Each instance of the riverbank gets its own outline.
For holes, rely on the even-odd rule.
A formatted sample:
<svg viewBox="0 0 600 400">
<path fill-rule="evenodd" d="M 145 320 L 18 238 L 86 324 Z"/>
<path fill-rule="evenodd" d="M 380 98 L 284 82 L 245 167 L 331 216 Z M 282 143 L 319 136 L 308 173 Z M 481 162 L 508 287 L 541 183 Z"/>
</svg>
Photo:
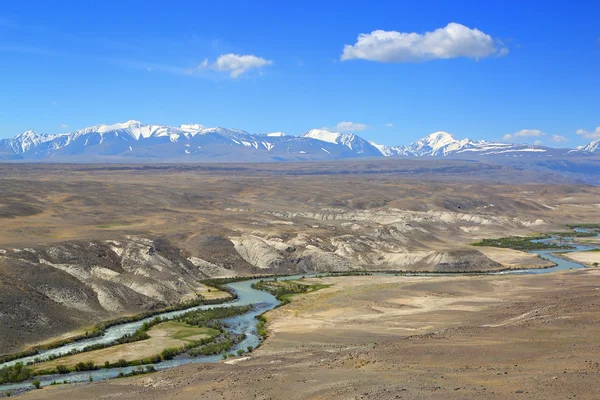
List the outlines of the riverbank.
<svg viewBox="0 0 600 400">
<path fill-rule="evenodd" d="M 60 400 L 67 398 L 92 399 L 108 397 L 156 399 L 175 398 L 186 400 L 200 397 L 204 399 L 271 398 L 303 399 L 394 398 L 457 400 L 467 398 L 510 399 L 524 396 L 529 399 L 570 398 L 593 398 L 600 388 L 600 368 L 594 358 L 600 333 L 599 292 L 600 270 L 582 269 L 539 275 L 514 275 L 419 277 L 372 276 L 328 277 L 313 282 L 333 285 L 308 295 L 295 296 L 291 303 L 268 313 L 270 337 L 257 351 L 233 365 L 219 363 L 183 366 L 149 375 L 83 385 L 50 387 L 28 393 L 22 398 Z"/>
<path fill-rule="evenodd" d="M 318 280 L 328 278 L 340 279 L 340 275 L 333 274 L 329 276 L 318 276 L 310 280 L 297 281 L 298 276 L 278 277 L 253 279 L 245 278 L 216 279 L 206 283 L 232 294 L 237 299 L 237 304 L 254 306 L 244 311 L 242 315 L 231 320 L 238 328 L 237 336 L 240 340 L 237 351 L 240 356 L 246 352 L 245 345 L 250 352 L 260 344 L 260 339 L 267 336 L 266 324 L 269 319 L 261 313 L 276 307 L 281 302 L 286 303 L 290 301 L 290 295 L 310 292 L 327 288 L 331 285 Z M 414 274 L 403 272 L 384 274 L 380 273 L 371 279 L 387 277 L 389 278 L 401 276 L 405 278 L 419 279 L 427 282 L 427 278 L 442 276 L 457 278 L 478 275 L 487 275 L 491 276 L 517 272 L 525 273 L 540 274 L 545 271 L 533 269 L 524 271 L 512 271 L 508 270 L 471 272 L 470 274 Z M 575 249 L 575 246 L 556 246 L 555 240 L 565 241 L 565 234 L 556 234 L 557 238 L 553 237 L 527 238 L 504 238 L 499 240 L 513 243 L 517 239 L 522 246 L 533 246 L 537 249 L 548 248 L 558 249 L 563 248 Z M 190 346 L 186 345 L 174 354 L 188 353 L 188 357 L 179 359 L 176 364 L 168 365 L 159 361 L 170 361 L 173 357 L 160 357 L 155 361 L 149 359 L 141 364 L 155 363 L 159 369 L 170 368 L 174 366 L 198 361 L 188 358 L 207 354 L 193 350 L 195 343 Z M 546 250 L 537 250 L 530 253 L 556 264 L 556 267 L 546 269 L 550 272 L 583 267 L 572 262 L 564 261 L 553 252 Z M 119 376 L 125 373 L 135 373 L 134 370 L 119 370 L 106 360 L 106 371 L 102 373 L 95 373 L 94 377 L 103 379 Z M 372 274 L 368 272 L 357 271 L 345 273 L 351 275 L 355 282 L 360 282 L 364 279 L 370 279 Z M 424 308 L 443 312 L 455 310 L 453 308 L 446 310 L 444 301 L 440 304 L 435 301 Z M 180 312 L 163 313 L 163 321 L 177 316 Z M 351 315 L 356 312 L 355 307 L 347 307 L 343 315 Z M 68 380 L 72 382 L 80 382 L 82 377 L 71 374 Z M 116 366 L 120 368 L 128 366 L 127 360 L 121 359 Z M 112 336 L 125 332 L 118 330 L 128 324 L 116 326 Z M 249 318 L 260 316 L 259 326 Z M 96 369 L 93 362 L 87 362 L 92 367 L 83 369 L 87 371 Z M 103 338 L 103 343 L 109 346 L 115 344 Z M 402 328 L 414 332 L 419 332 L 419 328 Z M 134 336 L 140 335 L 140 331 L 125 333 Z M 129 324 L 128 329 L 138 328 L 136 324 Z M 202 309 L 206 310 L 208 306 L 197 306 L 197 310 Z M 409 304 L 409 307 L 418 308 L 418 304 Z M 55 373 L 63 373 L 58 369 L 49 371 Z M 402 316 L 403 313 L 390 315 L 392 317 Z M 144 339 L 149 337 L 146 333 L 142 332 Z M 216 361 L 207 357 L 203 361 Z M 105 357 L 112 351 L 108 350 L 103 356 Z M 22 388 L 24 385 L 16 385 L 15 388 Z M 145 326 L 151 321 L 143 321 Z M 330 319 L 336 315 L 329 315 Z M 582 249 L 581 245 L 576 249 Z M 208 354 L 216 354 L 210 351 Z M 251 313 L 246 312 L 253 309 Z M 64 350 L 60 348 L 55 351 Z M 84 364 L 83 361 L 77 364 Z"/>
<path fill-rule="evenodd" d="M 556 256 L 560 257 L 567 260 L 583 264 L 587 267 L 593 268 L 597 268 L 600 264 L 600 251 L 596 250 L 590 251 L 583 251 L 563 253 L 557 253 Z"/>
</svg>

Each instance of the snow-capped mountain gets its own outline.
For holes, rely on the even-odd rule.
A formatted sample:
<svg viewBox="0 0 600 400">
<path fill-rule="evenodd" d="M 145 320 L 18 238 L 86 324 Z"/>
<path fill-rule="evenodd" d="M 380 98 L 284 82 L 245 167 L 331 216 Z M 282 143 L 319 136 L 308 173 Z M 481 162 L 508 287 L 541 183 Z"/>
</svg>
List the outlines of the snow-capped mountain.
<svg viewBox="0 0 600 400">
<path fill-rule="evenodd" d="M 340 159 L 360 157 L 451 157 L 460 158 L 489 156 L 520 157 L 547 157 L 598 152 L 599 144 L 598 140 L 576 150 L 555 149 L 541 146 L 457 139 L 447 132 L 435 132 L 407 146 L 387 146 L 368 141 L 354 134 L 333 132 L 326 129 L 313 129 L 300 136 L 285 135 L 282 131 L 263 134 L 252 134 L 241 130 L 218 127 L 208 127 L 198 124 L 188 124 L 177 127 L 161 125 L 145 124 L 134 120 L 110 125 L 98 125 L 63 134 L 39 134 L 29 130 L 10 139 L 0 140 L 0 160 L 103 161 L 135 159 L 143 160 L 156 159 L 175 161 L 280 161 Z"/>
<path fill-rule="evenodd" d="M 584 146 L 579 147 L 576 151 L 587 153 L 594 153 L 599 152 L 600 154 L 600 139 L 598 139 Z"/>
<path fill-rule="evenodd" d="M 490 142 L 482 140 L 476 141 L 468 139 L 457 140 L 450 134 L 446 132 L 435 132 L 407 146 L 392 147 L 387 149 L 390 155 L 411 156 L 421 157 L 426 156 L 476 155 L 478 156 L 501 155 L 531 153 L 541 154 L 551 152 L 555 150 L 540 146 L 525 144 L 515 144 L 496 142 Z"/>
<path fill-rule="evenodd" d="M 29 131 L 9 139 L 0 140 L 0 159 L 42 160 L 47 159 L 58 160 L 67 159 L 92 161 L 109 158 L 135 157 L 140 158 L 159 158 L 173 160 L 213 159 L 225 161 L 275 161 L 307 159 L 312 160 L 347 158 L 366 156 L 381 156 L 380 152 L 359 136 L 327 132 L 326 140 L 312 136 L 315 132 L 300 136 L 287 136 L 281 132 L 275 132 L 262 135 L 250 133 L 240 130 L 217 127 L 212 128 L 197 124 L 188 124 L 177 127 L 147 124 L 132 120 L 127 122 L 108 125 L 96 125 L 70 133 L 51 135 Z"/>
<path fill-rule="evenodd" d="M 382 154 L 377 145 L 367 141 L 364 139 L 354 134 L 344 134 L 330 131 L 326 129 L 313 129 L 303 135 L 302 137 L 309 138 L 346 147 L 358 155 L 367 156 L 381 156 Z"/>
</svg>

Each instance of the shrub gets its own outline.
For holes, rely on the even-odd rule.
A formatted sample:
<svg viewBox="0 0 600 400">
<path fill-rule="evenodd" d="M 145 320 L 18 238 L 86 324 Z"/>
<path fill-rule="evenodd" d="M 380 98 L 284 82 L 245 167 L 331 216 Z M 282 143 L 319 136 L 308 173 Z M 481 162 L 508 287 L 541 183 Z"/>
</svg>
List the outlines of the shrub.
<svg viewBox="0 0 600 400">
<path fill-rule="evenodd" d="M 36 389 L 40 389 L 41 385 L 41 384 L 40 380 L 37 379 L 33 381 L 32 384 Z"/>
<path fill-rule="evenodd" d="M 63 365 L 58 365 L 56 368 L 57 372 L 60 374 L 65 374 L 70 372 L 69 368 Z"/>
<path fill-rule="evenodd" d="M 0 369 L 0 384 L 7 383 L 12 383 L 21 382 L 28 379 L 33 376 L 32 370 L 21 363 L 17 363 L 14 365 L 5 367 Z"/>
<path fill-rule="evenodd" d="M 162 358 L 165 360 L 170 360 L 180 353 L 180 349 L 174 348 L 165 348 L 161 353 Z"/>
</svg>

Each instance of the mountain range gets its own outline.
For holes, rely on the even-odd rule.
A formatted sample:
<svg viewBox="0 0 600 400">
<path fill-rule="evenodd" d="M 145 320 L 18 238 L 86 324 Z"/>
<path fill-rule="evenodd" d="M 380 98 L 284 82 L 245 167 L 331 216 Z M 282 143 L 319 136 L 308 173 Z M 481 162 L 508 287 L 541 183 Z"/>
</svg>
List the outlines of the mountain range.
<svg viewBox="0 0 600 400">
<path fill-rule="evenodd" d="M 138 121 L 129 121 L 110 125 L 98 125 L 63 134 L 39 134 L 29 130 L 12 138 L 0 140 L 0 160 L 11 161 L 81 162 L 140 161 L 276 161 L 329 160 L 362 157 L 452 157 L 456 158 L 489 157 L 568 157 L 600 153 L 600 139 L 574 149 L 560 149 L 528 144 L 515 144 L 466 139 L 458 140 L 446 132 L 435 132 L 409 145 L 387 146 L 368 141 L 354 134 L 333 132 L 326 129 L 313 129 L 301 136 L 293 136 L 278 132 L 263 134 L 253 134 L 240 130 L 217 127 L 211 128 L 197 124 L 183 125 L 176 127 L 160 125 L 144 124 Z"/>
</svg>

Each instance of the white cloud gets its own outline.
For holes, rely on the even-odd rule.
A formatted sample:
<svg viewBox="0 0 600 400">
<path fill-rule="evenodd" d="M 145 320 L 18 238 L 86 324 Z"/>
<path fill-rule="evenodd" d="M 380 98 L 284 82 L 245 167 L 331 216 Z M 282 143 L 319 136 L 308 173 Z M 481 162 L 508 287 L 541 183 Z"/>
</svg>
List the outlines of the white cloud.
<svg viewBox="0 0 600 400">
<path fill-rule="evenodd" d="M 61 123 L 60 128 L 64 129 L 68 129 L 68 125 L 66 124 L 62 124 Z"/>
<path fill-rule="evenodd" d="M 217 71 L 228 73 L 233 78 L 237 78 L 239 77 L 248 71 L 254 69 L 259 69 L 272 64 L 274 62 L 254 55 L 239 55 L 231 53 L 219 56 L 214 63 L 209 63 L 208 59 L 205 59 L 195 70 L 210 69 Z"/>
<path fill-rule="evenodd" d="M 393 127 L 393 124 L 391 123 L 386 123 L 385 126 L 388 127 Z"/>
<path fill-rule="evenodd" d="M 452 22 L 445 27 L 424 34 L 377 30 L 367 34 L 360 34 L 355 45 L 345 45 L 340 59 L 343 61 L 355 59 L 362 59 L 383 62 L 416 62 L 437 59 L 446 59 L 462 57 L 477 59 L 487 57 L 495 54 L 501 56 L 506 55 L 509 51 L 499 41 L 495 40 L 489 35 L 477 29 L 472 29 L 461 24 Z"/>
<path fill-rule="evenodd" d="M 505 56 L 509 54 L 509 49 L 507 47 L 503 47 L 498 51 L 497 55 L 500 57 L 501 57 Z"/>
<path fill-rule="evenodd" d="M 540 137 L 545 136 L 547 135 L 543 132 L 539 130 L 535 129 L 524 129 L 517 132 L 510 134 L 508 134 L 504 135 L 504 140 L 508 141 L 514 139 L 514 138 L 525 137 Z"/>
<path fill-rule="evenodd" d="M 568 142 L 569 140 L 569 139 L 563 136 L 559 135 L 553 135 L 550 140 L 551 141 L 555 143 L 561 143 Z"/>
<path fill-rule="evenodd" d="M 351 132 L 362 131 L 367 130 L 368 126 L 364 124 L 351 122 L 349 121 L 342 121 L 344 122 L 339 122 L 333 129 L 338 132 Z"/>
<path fill-rule="evenodd" d="M 583 136 L 584 138 L 591 139 L 596 139 L 600 138 L 600 126 L 593 131 L 587 131 L 583 129 L 579 129 L 575 132 L 579 135 Z"/>
</svg>

